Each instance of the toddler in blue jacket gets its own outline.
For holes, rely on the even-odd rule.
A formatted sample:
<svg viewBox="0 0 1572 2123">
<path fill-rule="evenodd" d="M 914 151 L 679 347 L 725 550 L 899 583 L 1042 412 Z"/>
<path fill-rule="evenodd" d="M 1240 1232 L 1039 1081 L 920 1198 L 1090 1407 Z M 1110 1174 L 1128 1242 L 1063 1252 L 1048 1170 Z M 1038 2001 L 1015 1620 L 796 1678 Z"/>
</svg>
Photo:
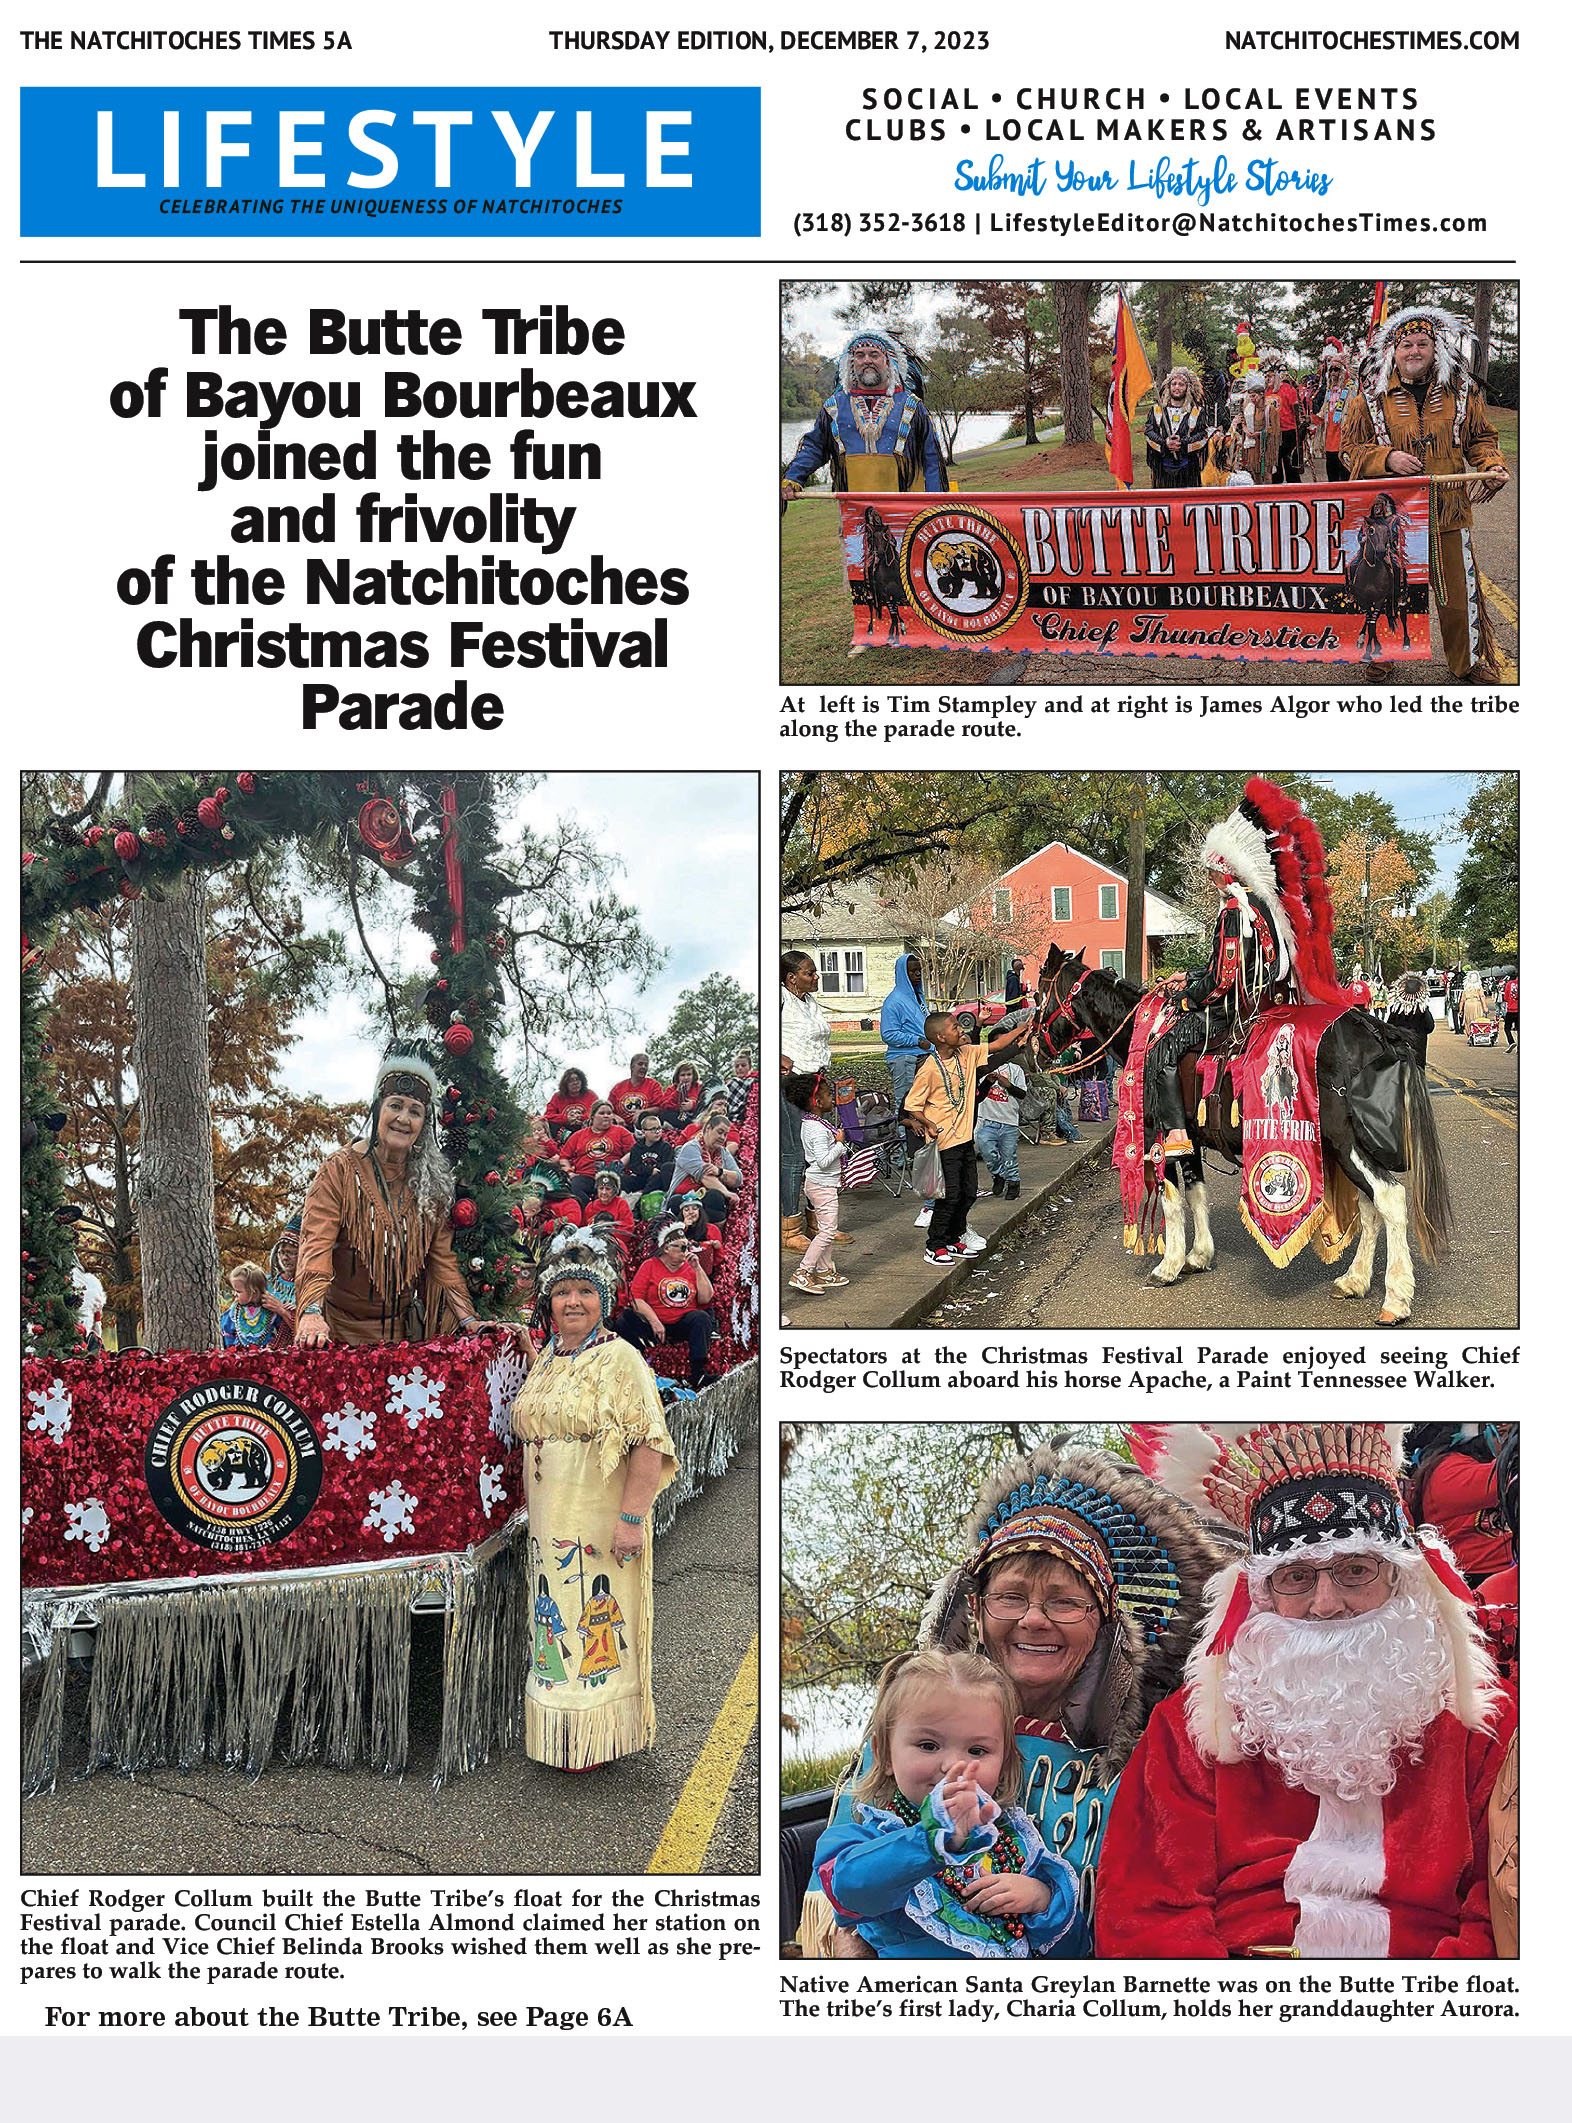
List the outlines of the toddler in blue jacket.
<svg viewBox="0 0 1572 2123">
<path fill-rule="evenodd" d="M 815 1847 L 814 1870 L 841 1927 L 854 1929 L 882 1957 L 1075 1957 L 1089 1952 L 1088 1933 L 1078 1905 L 1076 1876 L 1065 1861 L 1047 1849 L 1031 1816 L 1010 1804 L 1020 1788 L 1022 1764 L 1014 1733 L 1019 1703 L 1008 1675 L 976 1653 L 905 1653 L 884 1668 L 870 1730 L 871 1764 L 854 1789 L 851 1820 L 832 1821 Z"/>
</svg>

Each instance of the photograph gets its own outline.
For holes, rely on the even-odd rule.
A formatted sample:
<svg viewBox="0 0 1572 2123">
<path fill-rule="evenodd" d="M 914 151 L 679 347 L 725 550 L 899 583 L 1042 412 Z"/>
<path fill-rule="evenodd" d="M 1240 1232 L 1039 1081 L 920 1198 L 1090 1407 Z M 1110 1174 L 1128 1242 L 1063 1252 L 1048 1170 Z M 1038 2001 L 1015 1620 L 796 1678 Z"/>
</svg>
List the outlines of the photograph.
<svg viewBox="0 0 1572 2123">
<path fill-rule="evenodd" d="M 22 1148 L 23 1868 L 27 1873 L 750 1872 L 758 1863 L 758 777 L 749 773 L 32 772 L 23 778 Z M 700 810 L 710 830 L 675 869 L 640 831 L 652 807 Z"/>
<path fill-rule="evenodd" d="M 782 1320 L 804 1332 L 853 1328 L 1350 1329 L 1513 1328 L 1518 1320 L 1519 779 L 1514 772 L 801 772 L 780 778 Z"/>
<path fill-rule="evenodd" d="M 1518 286 L 1510 281 L 964 281 L 782 282 L 781 325 L 781 677 L 784 684 L 926 686 L 1517 684 Z"/>
<path fill-rule="evenodd" d="M 971 1420 L 923 1423 L 803 1422 L 782 1429 L 781 1955 L 788 1959 L 1492 1960 L 1518 1957 L 1517 1771 L 1519 1440 L 1517 1423 L 1028 1424 Z M 969 1984 L 1008 1994 L 1007 2016 L 1073 2016 L 1076 2003 L 1002 1976 Z"/>
</svg>

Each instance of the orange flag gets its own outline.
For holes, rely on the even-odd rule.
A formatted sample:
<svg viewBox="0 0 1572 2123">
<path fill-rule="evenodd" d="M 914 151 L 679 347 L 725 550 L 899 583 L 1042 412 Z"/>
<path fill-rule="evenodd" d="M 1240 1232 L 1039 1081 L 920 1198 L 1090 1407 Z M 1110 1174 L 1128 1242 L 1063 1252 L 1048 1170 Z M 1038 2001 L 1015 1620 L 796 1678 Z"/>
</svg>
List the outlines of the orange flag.
<svg viewBox="0 0 1572 2123">
<path fill-rule="evenodd" d="M 1126 490 L 1133 486 L 1133 455 L 1131 421 L 1134 406 L 1154 382 L 1125 293 L 1120 287 L 1113 370 L 1108 399 L 1106 455 L 1117 486 Z"/>
</svg>

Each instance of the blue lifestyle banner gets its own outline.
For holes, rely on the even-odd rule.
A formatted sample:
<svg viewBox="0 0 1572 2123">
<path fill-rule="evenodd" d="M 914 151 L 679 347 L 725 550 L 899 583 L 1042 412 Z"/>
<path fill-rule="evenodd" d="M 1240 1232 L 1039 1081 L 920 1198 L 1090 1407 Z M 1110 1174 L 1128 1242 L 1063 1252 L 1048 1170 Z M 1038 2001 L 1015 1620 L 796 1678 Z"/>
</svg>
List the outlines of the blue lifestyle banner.
<svg viewBox="0 0 1572 2123">
<path fill-rule="evenodd" d="M 26 88 L 21 109 L 21 235 L 27 238 L 227 237 L 452 239 L 456 237 L 699 238 L 758 236 L 760 228 L 760 93 L 756 88 L 492 87 L 475 88 Z"/>
</svg>

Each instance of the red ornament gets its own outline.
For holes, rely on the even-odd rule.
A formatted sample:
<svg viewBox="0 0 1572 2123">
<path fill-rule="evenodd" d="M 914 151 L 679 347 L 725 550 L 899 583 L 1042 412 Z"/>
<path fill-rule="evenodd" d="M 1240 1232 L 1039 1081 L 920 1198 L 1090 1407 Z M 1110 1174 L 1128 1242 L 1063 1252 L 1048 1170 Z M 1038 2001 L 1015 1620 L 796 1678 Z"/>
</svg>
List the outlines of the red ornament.
<svg viewBox="0 0 1572 2123">
<path fill-rule="evenodd" d="M 83 837 L 84 845 L 89 848 L 96 847 L 97 843 L 104 837 L 105 828 L 96 824 L 87 829 Z"/>
<path fill-rule="evenodd" d="M 242 771 L 237 777 L 237 783 L 242 793 L 248 795 L 254 793 L 256 785 L 256 778 L 254 774 L 248 771 Z"/>
<path fill-rule="evenodd" d="M 454 1226 L 460 1228 L 469 1228 L 475 1224 L 478 1214 L 477 1206 L 473 1200 L 467 1197 L 460 1197 L 454 1203 L 451 1214 L 451 1220 Z"/>
<path fill-rule="evenodd" d="M 439 978 L 434 985 L 438 992 L 445 992 L 449 989 L 450 983 L 446 978 Z"/>
<path fill-rule="evenodd" d="M 36 862 L 38 858 L 34 852 L 30 851 L 24 851 L 22 858 L 22 866 L 25 868 L 30 866 Z"/>
<path fill-rule="evenodd" d="M 441 953 L 437 950 L 433 950 L 430 954 L 430 959 L 433 964 L 439 963 Z"/>
<path fill-rule="evenodd" d="M 229 801 L 229 792 L 227 787 L 221 786 L 214 792 L 214 800 L 221 805 Z"/>
<path fill-rule="evenodd" d="M 493 1186 L 501 1185 L 501 1176 L 500 1172 L 493 1170 L 485 1174 L 485 1184 Z"/>
<path fill-rule="evenodd" d="M 450 1026 L 443 1035 L 445 1045 L 450 1052 L 461 1056 L 470 1053 L 474 1044 L 474 1034 L 465 1024 L 457 1023 Z"/>
<path fill-rule="evenodd" d="M 209 830 L 218 830 L 222 824 L 222 807 L 215 797 L 210 796 L 201 800 L 197 806 L 197 815 L 200 823 Z"/>
<path fill-rule="evenodd" d="M 116 834 L 114 841 L 115 853 L 124 861 L 133 861 L 141 852 L 141 843 L 136 832 L 129 829 L 124 829 Z"/>
</svg>

